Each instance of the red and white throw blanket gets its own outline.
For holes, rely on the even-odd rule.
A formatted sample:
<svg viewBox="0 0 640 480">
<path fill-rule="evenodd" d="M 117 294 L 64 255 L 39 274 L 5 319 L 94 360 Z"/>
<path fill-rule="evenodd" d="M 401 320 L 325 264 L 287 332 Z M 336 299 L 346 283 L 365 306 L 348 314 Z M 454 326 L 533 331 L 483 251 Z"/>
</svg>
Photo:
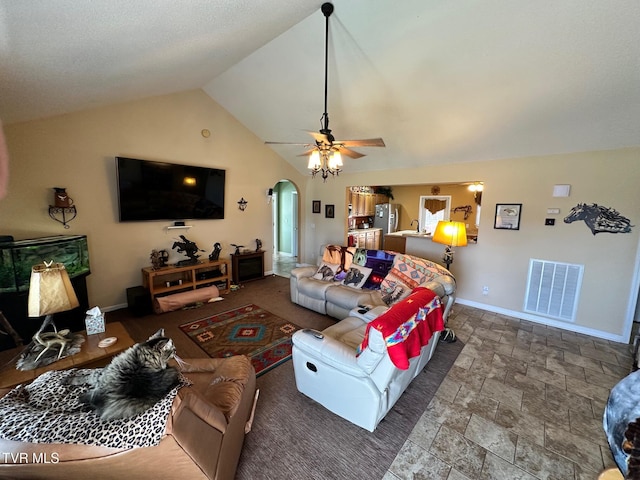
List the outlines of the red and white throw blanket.
<svg viewBox="0 0 640 480">
<path fill-rule="evenodd" d="M 367 347 L 370 328 L 374 328 L 380 331 L 385 341 L 390 358 L 397 368 L 404 370 L 409 369 L 409 359 L 420 355 L 421 348 L 428 344 L 433 334 L 444 329 L 444 323 L 440 298 L 432 291 L 424 287 L 416 287 L 409 296 L 394 304 L 388 311 L 371 321 L 367 326 L 365 336 L 358 350 L 358 354 Z"/>
</svg>

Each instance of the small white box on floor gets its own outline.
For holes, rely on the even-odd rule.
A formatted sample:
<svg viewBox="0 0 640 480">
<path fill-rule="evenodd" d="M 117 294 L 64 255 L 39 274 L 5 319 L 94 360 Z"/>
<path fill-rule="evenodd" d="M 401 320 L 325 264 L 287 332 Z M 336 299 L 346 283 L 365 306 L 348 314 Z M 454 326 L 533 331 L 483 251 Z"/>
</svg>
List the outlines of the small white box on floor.
<svg viewBox="0 0 640 480">
<path fill-rule="evenodd" d="M 86 312 L 85 322 L 87 335 L 97 334 L 105 332 L 105 324 L 104 313 L 96 306 Z"/>
</svg>

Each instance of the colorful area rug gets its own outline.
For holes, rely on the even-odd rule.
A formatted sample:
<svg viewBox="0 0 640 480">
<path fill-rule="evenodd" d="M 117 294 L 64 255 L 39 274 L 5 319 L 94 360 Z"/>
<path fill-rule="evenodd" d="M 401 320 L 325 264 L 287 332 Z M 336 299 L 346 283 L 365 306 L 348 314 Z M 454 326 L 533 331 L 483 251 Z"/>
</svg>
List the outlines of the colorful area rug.
<svg viewBox="0 0 640 480">
<path fill-rule="evenodd" d="M 299 327 L 267 311 L 256 305 L 250 304 L 215 315 L 211 317 L 184 324 L 179 327 L 185 333 L 212 358 L 222 358 L 237 355 L 245 355 L 250 358 L 254 366 L 257 376 L 265 373 L 290 359 L 292 348 L 291 337 Z"/>
</svg>

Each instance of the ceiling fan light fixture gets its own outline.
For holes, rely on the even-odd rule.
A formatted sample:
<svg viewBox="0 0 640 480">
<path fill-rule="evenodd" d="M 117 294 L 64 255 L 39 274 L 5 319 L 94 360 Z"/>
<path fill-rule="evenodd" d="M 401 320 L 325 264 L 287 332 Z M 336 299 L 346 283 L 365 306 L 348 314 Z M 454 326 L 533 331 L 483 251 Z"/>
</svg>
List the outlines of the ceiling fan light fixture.
<svg viewBox="0 0 640 480">
<path fill-rule="evenodd" d="M 342 157 L 339 151 L 334 151 L 330 154 L 328 164 L 329 169 L 336 170 L 340 171 L 342 166 L 343 166 Z"/>
<path fill-rule="evenodd" d="M 308 167 L 312 176 L 314 177 L 319 173 L 325 182 L 329 175 L 338 176 L 342 166 L 343 166 L 341 154 L 337 150 L 325 149 L 318 147 L 310 154 L 309 159 Z"/>
<path fill-rule="evenodd" d="M 316 171 L 321 168 L 320 152 L 318 150 L 314 150 L 309 157 L 308 168 L 313 171 Z"/>
</svg>

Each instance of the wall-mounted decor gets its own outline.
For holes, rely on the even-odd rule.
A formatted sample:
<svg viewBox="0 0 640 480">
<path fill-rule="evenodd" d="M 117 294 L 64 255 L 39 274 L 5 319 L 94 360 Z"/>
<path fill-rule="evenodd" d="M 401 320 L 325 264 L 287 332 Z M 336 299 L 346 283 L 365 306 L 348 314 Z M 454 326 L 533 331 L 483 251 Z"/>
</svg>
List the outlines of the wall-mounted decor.
<svg viewBox="0 0 640 480">
<path fill-rule="evenodd" d="M 77 216 L 77 211 L 73 201 L 66 192 L 66 188 L 62 187 L 52 187 L 55 192 L 54 197 L 54 205 L 49 205 L 49 216 L 54 220 L 62 224 L 67 229 L 71 227 L 67 224 Z"/>
<path fill-rule="evenodd" d="M 630 233 L 633 226 L 628 218 L 624 217 L 615 209 L 594 204 L 588 205 L 584 203 L 580 203 L 571 209 L 570 213 L 564 218 L 564 222 L 568 224 L 578 220 L 583 220 L 593 235 L 604 232 L 609 233 Z"/>
<path fill-rule="evenodd" d="M 325 205 L 325 217 L 328 218 L 334 218 L 335 208 L 335 206 L 333 205 Z"/>
<path fill-rule="evenodd" d="M 313 200 L 312 203 L 312 211 L 314 214 L 318 214 L 321 213 L 321 201 L 319 200 Z"/>
<path fill-rule="evenodd" d="M 241 211 L 245 211 L 248 203 L 243 197 L 237 202 Z"/>
<path fill-rule="evenodd" d="M 521 210 L 522 208 L 522 204 L 496 204 L 496 209 L 494 225 L 494 229 L 498 229 L 519 230 Z"/>
</svg>

